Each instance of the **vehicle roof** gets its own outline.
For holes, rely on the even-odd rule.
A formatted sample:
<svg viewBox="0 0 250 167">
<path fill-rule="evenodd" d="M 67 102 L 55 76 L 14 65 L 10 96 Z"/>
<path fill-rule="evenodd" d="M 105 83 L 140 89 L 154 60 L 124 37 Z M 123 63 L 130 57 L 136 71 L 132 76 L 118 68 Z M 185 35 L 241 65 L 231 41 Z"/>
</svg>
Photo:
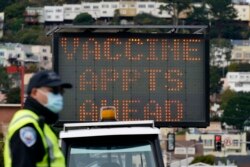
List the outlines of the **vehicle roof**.
<svg viewBox="0 0 250 167">
<path fill-rule="evenodd" d="M 120 135 L 118 136 L 125 135 L 159 135 L 160 133 L 159 129 L 158 128 L 146 127 L 119 127 L 117 128 L 104 128 L 86 129 L 80 129 L 65 131 L 60 132 L 60 138 L 71 138 L 88 137 L 107 136 L 115 136 Z"/>
<path fill-rule="evenodd" d="M 63 132 L 62 130 L 60 133 L 60 138 L 67 138 L 88 137 L 104 136 L 129 135 L 159 135 L 160 133 L 159 129 L 154 127 L 154 122 L 150 120 L 146 120 L 148 121 L 123 121 L 105 122 L 101 122 L 81 123 L 74 123 L 64 124 Z"/>
</svg>

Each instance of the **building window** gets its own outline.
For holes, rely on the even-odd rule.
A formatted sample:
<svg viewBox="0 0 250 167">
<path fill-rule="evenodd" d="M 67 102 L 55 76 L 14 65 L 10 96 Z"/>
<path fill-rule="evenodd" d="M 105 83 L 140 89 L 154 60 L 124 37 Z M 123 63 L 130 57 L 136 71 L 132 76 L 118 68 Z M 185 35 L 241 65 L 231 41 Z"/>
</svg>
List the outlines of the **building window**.
<svg viewBox="0 0 250 167">
<path fill-rule="evenodd" d="M 133 4 L 131 4 L 130 7 L 133 8 L 136 6 Z"/>
<path fill-rule="evenodd" d="M 238 146 L 239 144 L 239 140 L 235 140 L 237 139 L 233 140 L 233 146 Z"/>
<path fill-rule="evenodd" d="M 108 4 L 104 4 L 103 3 L 102 8 L 109 8 L 109 5 Z"/>
<path fill-rule="evenodd" d="M 46 12 L 44 13 L 53 13 L 53 10 L 48 9 L 44 11 Z"/>
<path fill-rule="evenodd" d="M 105 14 L 108 12 L 106 11 L 101 12 L 104 14 Z"/>
<path fill-rule="evenodd" d="M 137 8 L 146 8 L 146 5 L 141 4 L 137 6 L 139 7 Z"/>
<path fill-rule="evenodd" d="M 206 139 L 202 141 L 204 141 L 204 146 L 212 146 L 212 140 L 210 139 Z"/>
<path fill-rule="evenodd" d="M 61 9 L 57 9 L 56 11 L 57 13 L 61 13 L 63 11 Z"/>
<path fill-rule="evenodd" d="M 112 8 L 117 8 L 118 6 L 114 4 L 113 3 Z"/>
<path fill-rule="evenodd" d="M 148 8 L 154 8 L 154 5 L 150 4 L 149 3 Z"/>
<path fill-rule="evenodd" d="M 90 6 L 84 6 L 84 9 L 90 9 Z"/>
<path fill-rule="evenodd" d="M 236 54 L 236 58 L 241 58 L 242 54 L 240 53 L 236 53 L 235 56 Z"/>
<path fill-rule="evenodd" d="M 77 7 L 76 6 L 75 11 L 79 11 L 80 9 L 81 8 Z"/>
<path fill-rule="evenodd" d="M 68 7 L 64 9 L 66 10 L 64 11 L 71 11 L 73 9 L 69 7 Z"/>
<path fill-rule="evenodd" d="M 42 50 L 43 53 L 46 53 L 47 51 L 44 47 Z"/>
<path fill-rule="evenodd" d="M 238 82 L 236 84 L 235 82 L 235 87 L 242 87 L 244 85 L 242 83 Z"/>
<path fill-rule="evenodd" d="M 100 7 L 98 6 L 93 6 L 93 9 L 98 9 Z"/>
</svg>

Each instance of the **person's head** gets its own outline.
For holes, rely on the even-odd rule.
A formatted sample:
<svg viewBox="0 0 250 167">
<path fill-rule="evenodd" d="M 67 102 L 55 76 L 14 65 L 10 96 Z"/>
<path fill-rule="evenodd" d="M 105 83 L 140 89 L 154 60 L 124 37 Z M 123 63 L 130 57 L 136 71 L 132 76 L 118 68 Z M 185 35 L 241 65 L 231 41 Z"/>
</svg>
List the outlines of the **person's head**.
<svg viewBox="0 0 250 167">
<path fill-rule="evenodd" d="M 34 99 L 54 113 L 58 113 L 62 110 L 63 104 L 63 98 L 62 93 L 63 95 L 64 88 L 70 88 L 73 86 L 69 83 L 63 83 L 60 78 L 55 72 L 51 71 L 42 71 L 33 75 L 30 80 L 27 89 L 27 94 Z"/>
</svg>

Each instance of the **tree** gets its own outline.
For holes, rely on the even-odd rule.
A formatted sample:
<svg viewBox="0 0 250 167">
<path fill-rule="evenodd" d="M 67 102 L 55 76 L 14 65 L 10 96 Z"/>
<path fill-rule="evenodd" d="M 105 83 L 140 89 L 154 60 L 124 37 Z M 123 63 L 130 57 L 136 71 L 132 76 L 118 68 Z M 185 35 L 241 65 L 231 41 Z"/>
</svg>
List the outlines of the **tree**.
<svg viewBox="0 0 250 167">
<path fill-rule="evenodd" d="M 237 94 L 237 93 L 229 89 L 226 89 L 221 95 L 221 108 L 224 109 L 225 109 L 229 101 L 230 100 L 234 98 Z"/>
<path fill-rule="evenodd" d="M 156 17 L 150 14 L 144 13 L 140 14 L 139 14 L 134 17 L 134 23 L 140 25 L 162 25 L 167 24 L 167 21 L 161 18 Z M 145 30 L 140 30 L 140 32 L 161 32 L 166 30 L 160 29 L 143 29 Z"/>
<path fill-rule="evenodd" d="M 90 14 L 86 13 L 82 13 L 78 15 L 77 15 L 75 19 L 73 20 L 73 24 L 78 25 L 90 25 L 94 23 L 94 20 Z"/>
<path fill-rule="evenodd" d="M 144 25 L 161 25 L 167 22 L 164 19 L 156 17 L 150 14 L 144 13 L 140 14 L 139 14 L 134 17 L 134 22 L 135 24 Z"/>
<path fill-rule="evenodd" d="M 120 13 L 118 9 L 116 9 L 115 12 L 114 16 L 111 22 L 112 25 L 119 25 L 120 23 Z"/>
<path fill-rule="evenodd" d="M 8 75 L 5 68 L 1 66 L 0 67 L 0 77 L 1 75 L 0 80 L 0 91 L 8 91 L 10 87 L 11 83 L 9 79 Z"/>
<path fill-rule="evenodd" d="M 173 21 L 173 25 L 178 25 L 179 23 L 179 17 L 180 13 L 187 9 L 191 8 L 190 7 L 191 0 L 165 0 L 163 1 L 167 4 L 165 5 L 161 5 L 160 8 L 161 12 L 163 10 L 167 11 L 172 14 Z"/>
<path fill-rule="evenodd" d="M 211 34 L 218 37 L 218 38 L 222 38 L 225 33 L 226 32 L 230 31 L 235 24 L 232 20 L 234 20 L 237 16 L 236 10 L 233 7 L 231 0 L 208 0 L 207 2 L 209 6 L 210 10 L 209 15 L 211 16 L 211 20 L 212 26 L 210 30 L 210 34 Z"/>
<path fill-rule="evenodd" d="M 250 64 L 246 63 L 239 63 L 241 64 L 235 63 L 233 63 L 229 65 L 228 70 L 228 71 L 233 72 L 249 72 L 250 70 Z"/>
<path fill-rule="evenodd" d="M 0 12 L 2 12 L 6 7 L 7 6 L 11 3 L 11 0 L 0 0 Z"/>
<path fill-rule="evenodd" d="M 205 2 L 204 3 L 203 1 L 201 6 L 197 6 L 193 5 L 191 7 L 192 10 L 186 14 L 188 15 L 186 20 L 187 24 L 202 25 L 209 25 L 209 21 L 210 22 L 208 15 L 209 17 L 209 11 Z"/>
<path fill-rule="evenodd" d="M 210 94 L 217 93 L 219 93 L 221 89 L 222 84 L 220 80 L 222 76 L 222 72 L 220 71 L 223 71 L 219 68 L 215 66 L 211 66 L 210 69 L 210 86 L 209 84 L 210 90 Z"/>
<path fill-rule="evenodd" d="M 7 103 L 16 104 L 20 103 L 21 101 L 20 92 L 20 88 L 18 87 L 14 88 L 13 88 L 8 91 L 7 96 Z"/>
<path fill-rule="evenodd" d="M 222 116 L 222 121 L 237 128 L 238 129 L 243 129 L 243 125 L 245 121 L 249 118 L 250 118 L 250 102 L 249 104 L 250 98 L 250 93 L 237 93 L 237 95 L 232 97 L 225 106 L 223 115 Z"/>
</svg>

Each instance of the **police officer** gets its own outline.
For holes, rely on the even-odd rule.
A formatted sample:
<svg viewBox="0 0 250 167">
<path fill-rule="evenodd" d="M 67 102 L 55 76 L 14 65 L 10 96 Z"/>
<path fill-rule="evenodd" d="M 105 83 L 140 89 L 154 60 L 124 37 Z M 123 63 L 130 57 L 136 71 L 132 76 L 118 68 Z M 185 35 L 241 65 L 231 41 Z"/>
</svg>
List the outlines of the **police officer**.
<svg viewBox="0 0 250 167">
<path fill-rule="evenodd" d="M 27 88 L 27 92 L 28 96 L 26 100 L 24 105 L 24 109 L 17 111 L 14 116 L 9 125 L 8 133 L 6 139 L 4 150 L 4 161 L 5 167 L 65 167 L 65 160 L 63 155 L 59 147 L 58 143 L 58 139 L 55 134 L 52 130 L 49 125 L 55 123 L 58 119 L 58 113 L 62 110 L 63 106 L 63 95 L 64 88 L 70 88 L 73 86 L 68 83 L 63 83 L 60 78 L 55 72 L 51 71 L 42 71 L 37 73 L 31 78 Z"/>
</svg>

